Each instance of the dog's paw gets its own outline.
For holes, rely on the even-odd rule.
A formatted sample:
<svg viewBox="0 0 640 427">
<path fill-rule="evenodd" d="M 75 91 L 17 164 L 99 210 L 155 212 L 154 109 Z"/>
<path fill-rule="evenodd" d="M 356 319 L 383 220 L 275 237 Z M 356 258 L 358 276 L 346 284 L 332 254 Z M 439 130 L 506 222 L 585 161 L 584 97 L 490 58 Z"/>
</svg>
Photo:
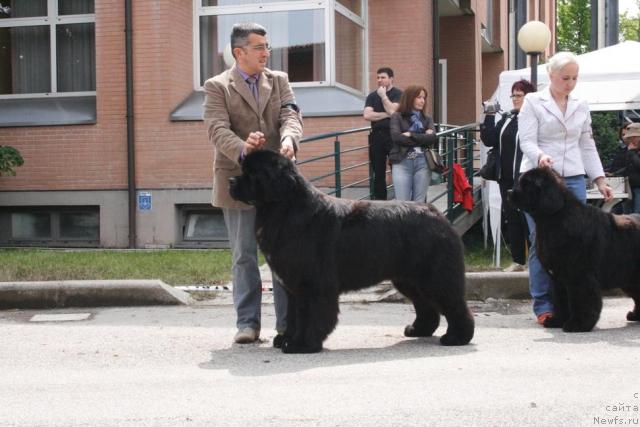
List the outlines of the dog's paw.
<svg viewBox="0 0 640 427">
<path fill-rule="evenodd" d="M 282 334 L 278 334 L 274 337 L 273 342 L 273 347 L 276 348 L 281 349 L 284 341 L 285 340 L 285 336 Z"/>
<path fill-rule="evenodd" d="M 433 331 L 420 330 L 413 325 L 407 325 L 404 330 L 404 335 L 407 337 L 429 337 L 433 335 Z"/>
<path fill-rule="evenodd" d="M 629 321 L 640 321 L 640 313 L 634 310 L 627 313 L 626 318 Z"/>
<path fill-rule="evenodd" d="M 563 322 L 561 318 L 552 315 L 546 318 L 543 323 L 543 327 L 548 328 L 559 328 L 563 326 Z"/>
<path fill-rule="evenodd" d="M 281 351 L 286 354 L 302 354 L 317 353 L 322 350 L 322 345 L 310 346 L 303 344 L 296 343 L 292 340 L 285 337 L 282 343 Z"/>
<path fill-rule="evenodd" d="M 569 320 L 563 324 L 562 328 L 564 332 L 572 333 L 581 332 L 588 332 L 592 330 L 593 326 L 574 320 Z"/>
<path fill-rule="evenodd" d="M 465 345 L 469 343 L 470 339 L 464 339 L 458 336 L 453 335 L 447 333 L 440 338 L 440 344 L 446 346 L 458 346 Z"/>
</svg>

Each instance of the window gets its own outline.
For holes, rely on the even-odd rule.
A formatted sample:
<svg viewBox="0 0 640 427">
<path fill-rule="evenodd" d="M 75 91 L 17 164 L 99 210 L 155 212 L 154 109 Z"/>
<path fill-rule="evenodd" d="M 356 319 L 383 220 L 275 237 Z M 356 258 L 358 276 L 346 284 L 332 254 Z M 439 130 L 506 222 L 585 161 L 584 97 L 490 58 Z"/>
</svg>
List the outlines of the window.
<svg viewBox="0 0 640 427">
<path fill-rule="evenodd" d="M 100 217 L 98 207 L 71 206 L 73 207 L 26 207 L 4 208 L 0 214 L 0 226 L 5 230 L 0 235 L 0 243 L 21 246 L 62 246 L 93 247 L 99 245 L 100 235 L 99 221 Z"/>
<path fill-rule="evenodd" d="M 0 0 L 0 96 L 13 98 L 37 95 L 63 94 L 82 95 L 95 94 L 95 17 L 94 0 Z"/>
<path fill-rule="evenodd" d="M 181 235 L 179 240 L 182 240 L 175 247 L 228 247 L 228 235 L 221 210 L 210 205 L 196 204 L 187 204 L 185 205 L 176 205 L 178 216 L 178 223 L 181 227 L 180 231 Z"/>
<path fill-rule="evenodd" d="M 341 86 L 348 90 L 362 94 L 365 90 L 365 25 L 363 0 L 278 0 L 263 1 L 255 0 L 196 0 L 197 33 L 196 88 L 201 87 L 208 78 L 222 72 L 228 67 L 224 61 L 224 52 L 229 44 L 229 37 L 233 24 L 240 22 L 257 22 L 267 29 L 269 42 L 273 49 L 267 66 L 272 69 L 286 71 L 294 87 L 324 85 Z"/>
</svg>

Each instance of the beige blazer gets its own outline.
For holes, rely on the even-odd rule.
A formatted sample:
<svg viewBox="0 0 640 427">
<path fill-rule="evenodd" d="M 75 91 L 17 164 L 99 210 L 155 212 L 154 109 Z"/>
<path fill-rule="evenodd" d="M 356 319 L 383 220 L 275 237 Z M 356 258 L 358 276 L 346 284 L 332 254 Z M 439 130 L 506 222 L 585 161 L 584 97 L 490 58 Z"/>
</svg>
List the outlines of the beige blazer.
<svg viewBox="0 0 640 427">
<path fill-rule="evenodd" d="M 246 204 L 230 199 L 228 182 L 229 177 L 241 175 L 240 158 L 248 133 L 258 131 L 263 132 L 267 141 L 266 148 L 276 151 L 281 147 L 281 141 L 288 136 L 292 138 L 296 152 L 302 133 L 302 122 L 299 114 L 294 110 L 283 106 L 296 102 L 286 73 L 265 69 L 259 80 L 259 105 L 255 100 L 247 84 L 235 66 L 230 69 L 206 81 L 204 85 L 205 96 L 203 117 L 208 129 L 208 137 L 214 148 L 214 171 L 212 204 L 217 207 L 245 209 L 250 207 Z"/>
</svg>

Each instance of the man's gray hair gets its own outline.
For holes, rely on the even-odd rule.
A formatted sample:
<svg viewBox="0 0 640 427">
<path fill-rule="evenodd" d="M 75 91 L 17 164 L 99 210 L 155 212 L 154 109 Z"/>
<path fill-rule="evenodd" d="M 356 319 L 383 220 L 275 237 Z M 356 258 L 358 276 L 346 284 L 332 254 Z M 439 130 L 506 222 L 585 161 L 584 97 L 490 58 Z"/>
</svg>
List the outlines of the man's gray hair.
<svg viewBox="0 0 640 427">
<path fill-rule="evenodd" d="M 262 36 L 266 36 L 267 32 L 265 28 L 259 24 L 255 23 L 235 23 L 232 29 L 230 40 L 232 52 L 234 48 L 243 47 L 247 45 L 250 34 L 256 34 Z"/>
<path fill-rule="evenodd" d="M 578 65 L 578 59 L 576 55 L 571 52 L 564 51 L 557 53 L 548 60 L 547 66 L 547 70 L 549 73 L 553 72 L 557 72 L 567 65 L 572 63 Z"/>
</svg>

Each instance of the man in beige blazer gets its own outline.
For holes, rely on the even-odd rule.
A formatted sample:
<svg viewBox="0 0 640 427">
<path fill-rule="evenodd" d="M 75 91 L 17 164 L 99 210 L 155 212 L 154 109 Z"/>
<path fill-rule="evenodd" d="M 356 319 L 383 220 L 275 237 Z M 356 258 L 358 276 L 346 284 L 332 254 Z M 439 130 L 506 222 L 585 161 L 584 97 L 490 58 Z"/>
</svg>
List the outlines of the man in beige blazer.
<svg viewBox="0 0 640 427">
<path fill-rule="evenodd" d="M 268 70 L 266 66 L 271 50 L 267 42 L 266 30 L 258 24 L 235 24 L 231 36 L 231 47 L 236 63 L 233 67 L 205 82 L 204 118 L 207 125 L 209 139 L 214 145 L 213 205 L 222 208 L 232 252 L 233 294 L 237 318 L 237 332 L 233 340 L 238 343 L 249 343 L 259 340 L 261 325 L 261 305 L 262 287 L 257 260 L 257 245 L 255 237 L 255 208 L 230 198 L 228 183 L 229 178 L 241 174 L 241 164 L 243 157 L 255 150 L 266 149 L 277 151 L 289 158 L 294 159 L 302 133 L 302 123 L 286 73 Z M 278 278 L 273 276 L 273 285 L 277 335 L 273 346 L 280 346 L 283 334 L 286 328 L 286 294 Z"/>
</svg>

